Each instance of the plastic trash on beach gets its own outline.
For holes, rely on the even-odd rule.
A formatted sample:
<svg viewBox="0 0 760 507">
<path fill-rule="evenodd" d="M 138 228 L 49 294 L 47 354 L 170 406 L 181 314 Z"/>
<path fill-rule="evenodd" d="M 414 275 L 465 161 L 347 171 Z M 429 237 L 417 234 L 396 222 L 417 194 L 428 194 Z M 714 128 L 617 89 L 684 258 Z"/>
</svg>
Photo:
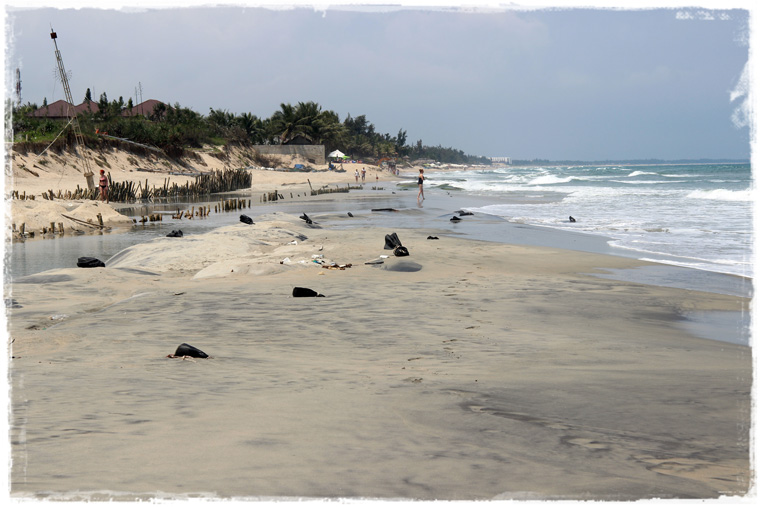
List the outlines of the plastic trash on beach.
<svg viewBox="0 0 760 507">
<path fill-rule="evenodd" d="M 385 235 L 385 245 L 384 249 L 392 249 L 395 256 L 408 256 L 409 252 L 407 248 L 402 245 L 396 233 Z"/>
<path fill-rule="evenodd" d="M 298 244 L 296 240 L 294 240 L 288 243 L 290 245 L 296 245 Z"/>
<path fill-rule="evenodd" d="M 291 262 L 292 261 L 288 258 L 290 257 L 287 257 L 280 261 L 280 264 L 286 264 Z"/>
<path fill-rule="evenodd" d="M 394 249 L 394 255 L 398 257 L 407 256 L 409 256 L 409 252 L 407 248 L 401 245 L 400 245 Z"/>
</svg>

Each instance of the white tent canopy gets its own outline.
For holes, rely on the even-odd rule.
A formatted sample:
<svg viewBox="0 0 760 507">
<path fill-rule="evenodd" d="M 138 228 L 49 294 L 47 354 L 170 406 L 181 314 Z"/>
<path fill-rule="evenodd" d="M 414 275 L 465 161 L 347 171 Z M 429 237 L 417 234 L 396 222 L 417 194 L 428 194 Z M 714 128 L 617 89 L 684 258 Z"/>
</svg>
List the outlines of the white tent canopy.
<svg viewBox="0 0 760 507">
<path fill-rule="evenodd" d="M 345 156 L 345 154 L 338 150 L 335 150 L 328 155 L 328 158 L 344 158 Z"/>
</svg>

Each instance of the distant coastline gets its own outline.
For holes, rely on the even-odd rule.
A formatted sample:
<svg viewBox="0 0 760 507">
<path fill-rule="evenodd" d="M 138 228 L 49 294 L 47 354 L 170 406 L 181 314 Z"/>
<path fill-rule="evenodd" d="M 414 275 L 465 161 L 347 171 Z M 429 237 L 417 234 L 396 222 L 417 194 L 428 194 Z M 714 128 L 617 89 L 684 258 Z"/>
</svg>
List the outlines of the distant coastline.
<svg viewBox="0 0 760 507">
<path fill-rule="evenodd" d="M 722 164 L 751 164 L 749 159 L 703 159 L 678 159 L 672 160 L 652 159 L 612 160 L 589 161 L 569 160 L 552 160 L 542 159 L 524 160 L 514 159 L 510 165 L 517 166 L 558 165 L 571 165 L 576 166 L 599 165 L 607 165 L 611 164 L 618 165 L 634 166 L 647 165 L 678 165 L 682 164 L 697 165 Z"/>
</svg>

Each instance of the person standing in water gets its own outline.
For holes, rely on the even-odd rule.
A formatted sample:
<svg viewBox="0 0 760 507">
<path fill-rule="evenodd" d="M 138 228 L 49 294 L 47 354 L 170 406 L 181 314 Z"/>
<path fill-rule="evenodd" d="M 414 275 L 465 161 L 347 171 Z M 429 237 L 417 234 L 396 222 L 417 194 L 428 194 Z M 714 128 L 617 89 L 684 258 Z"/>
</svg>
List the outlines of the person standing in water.
<svg viewBox="0 0 760 507">
<path fill-rule="evenodd" d="M 423 169 L 419 169 L 418 184 L 419 190 L 417 198 L 418 201 L 423 200 L 424 200 L 423 184 L 424 178 L 424 171 Z"/>
</svg>

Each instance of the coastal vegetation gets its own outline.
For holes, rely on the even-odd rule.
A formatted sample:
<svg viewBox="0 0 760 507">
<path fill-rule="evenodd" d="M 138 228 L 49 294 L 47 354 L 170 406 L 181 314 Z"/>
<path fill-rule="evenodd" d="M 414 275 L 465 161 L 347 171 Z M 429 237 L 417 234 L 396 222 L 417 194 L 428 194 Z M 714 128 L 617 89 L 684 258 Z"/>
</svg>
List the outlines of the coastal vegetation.
<svg viewBox="0 0 760 507">
<path fill-rule="evenodd" d="M 234 114 L 226 110 L 211 108 L 206 116 L 176 102 L 173 106 L 158 102 L 152 111 L 143 114 L 127 114 L 133 107 L 131 98 L 125 103 L 124 98 L 109 101 L 105 92 L 94 103 L 88 88 L 84 102 L 98 105 L 77 115 L 86 144 L 99 142 L 99 133 L 159 149 L 171 157 L 181 157 L 194 150 L 209 146 L 222 148 L 227 145 L 279 145 L 293 142 L 324 145 L 327 153 L 337 149 L 354 159 L 406 158 L 412 161 L 422 159 L 445 163 L 464 163 L 490 164 L 489 158 L 469 155 L 456 148 L 424 145 L 421 139 L 413 145 L 407 144 L 407 131 L 401 128 L 396 135 L 378 132 L 365 115 L 353 116 L 348 114 L 342 121 L 336 112 L 324 109 L 316 102 L 283 103 L 269 118 L 261 118 L 251 113 Z M 14 142 L 72 144 L 74 139 L 71 129 L 65 129 L 66 120 L 31 116 L 38 108 L 37 104 L 29 103 L 19 106 L 11 106 Z M 48 105 L 46 99 L 41 107 Z"/>
</svg>

